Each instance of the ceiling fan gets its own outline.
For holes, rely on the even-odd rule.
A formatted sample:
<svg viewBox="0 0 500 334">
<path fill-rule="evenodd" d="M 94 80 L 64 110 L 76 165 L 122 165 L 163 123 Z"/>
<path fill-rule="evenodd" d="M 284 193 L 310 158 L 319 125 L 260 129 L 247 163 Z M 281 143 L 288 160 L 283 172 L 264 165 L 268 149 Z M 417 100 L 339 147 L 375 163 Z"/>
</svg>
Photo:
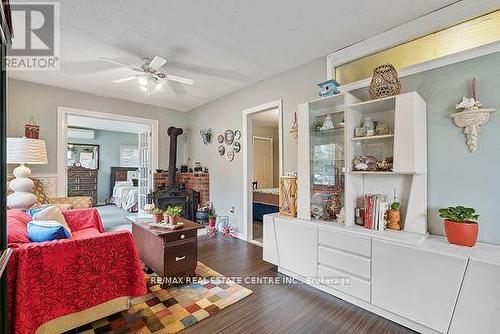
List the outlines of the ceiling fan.
<svg viewBox="0 0 500 334">
<path fill-rule="evenodd" d="M 121 83 L 133 80 L 138 80 L 139 83 L 144 91 L 149 92 L 154 89 L 160 89 L 164 81 L 172 81 L 184 84 L 192 85 L 194 81 L 189 78 L 167 74 L 159 70 L 167 63 L 167 60 L 158 56 L 147 58 L 146 57 L 141 65 L 135 65 L 122 62 L 114 59 L 103 57 L 99 57 L 101 60 L 118 65 L 122 67 L 130 69 L 139 73 L 114 80 L 112 81 L 115 83 Z"/>
</svg>

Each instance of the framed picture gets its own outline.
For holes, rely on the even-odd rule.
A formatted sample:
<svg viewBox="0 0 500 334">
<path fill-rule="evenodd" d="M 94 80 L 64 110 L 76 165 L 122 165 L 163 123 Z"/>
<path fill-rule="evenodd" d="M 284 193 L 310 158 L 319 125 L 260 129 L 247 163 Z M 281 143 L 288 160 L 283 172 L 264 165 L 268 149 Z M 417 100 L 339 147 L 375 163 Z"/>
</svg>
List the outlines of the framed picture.
<svg viewBox="0 0 500 334">
<path fill-rule="evenodd" d="M 72 143 L 68 143 L 67 148 L 67 166 L 70 167 L 75 166 L 82 167 L 95 170 L 99 169 L 99 153 L 100 147 L 99 145 L 85 144 Z"/>
<path fill-rule="evenodd" d="M 231 130 L 226 130 L 224 135 L 226 144 L 231 145 L 233 143 L 234 139 L 234 132 Z"/>
<path fill-rule="evenodd" d="M 218 148 L 218 152 L 220 156 L 223 156 L 225 153 L 225 147 L 223 145 L 219 145 Z"/>
<path fill-rule="evenodd" d="M 218 137 L 218 141 L 221 145 L 224 141 L 224 135 L 220 134 Z"/>
<path fill-rule="evenodd" d="M 221 230 L 224 227 L 229 225 L 229 216 L 224 216 L 219 215 L 216 219 L 216 228 L 217 230 Z"/>
<path fill-rule="evenodd" d="M 236 153 L 240 152 L 241 148 L 241 144 L 240 143 L 236 141 L 235 143 L 234 141 L 233 148 Z"/>
</svg>

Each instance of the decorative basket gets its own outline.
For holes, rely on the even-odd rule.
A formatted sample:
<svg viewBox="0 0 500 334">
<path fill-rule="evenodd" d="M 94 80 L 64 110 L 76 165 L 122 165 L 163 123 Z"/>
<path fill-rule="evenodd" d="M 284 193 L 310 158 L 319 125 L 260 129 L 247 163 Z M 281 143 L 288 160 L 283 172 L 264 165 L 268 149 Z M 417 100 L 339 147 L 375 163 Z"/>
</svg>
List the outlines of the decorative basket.
<svg viewBox="0 0 500 334">
<path fill-rule="evenodd" d="M 373 75 L 371 83 L 369 90 L 370 97 L 373 99 L 377 99 L 400 94 L 401 88 L 401 83 L 398 77 L 397 72 L 393 65 L 389 64 L 385 64 L 375 68 L 373 71 Z"/>
</svg>

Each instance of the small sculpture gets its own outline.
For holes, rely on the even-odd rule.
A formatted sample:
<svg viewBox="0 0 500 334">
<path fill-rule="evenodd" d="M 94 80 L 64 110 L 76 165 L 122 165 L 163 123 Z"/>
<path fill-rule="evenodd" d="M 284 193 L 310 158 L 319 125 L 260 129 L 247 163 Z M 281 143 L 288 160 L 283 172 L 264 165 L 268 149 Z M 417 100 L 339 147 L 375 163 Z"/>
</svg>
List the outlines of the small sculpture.
<svg viewBox="0 0 500 334">
<path fill-rule="evenodd" d="M 290 131 L 289 131 L 293 138 L 296 139 L 298 138 L 298 129 L 297 114 L 298 113 L 294 112 L 294 119 L 292 123 L 292 127 L 291 127 Z"/>
<path fill-rule="evenodd" d="M 399 225 L 400 219 L 400 203 L 398 202 L 393 202 L 390 208 L 387 212 L 387 217 L 388 223 L 387 228 L 389 229 L 396 230 L 400 230 L 401 228 L 400 223 Z"/>
</svg>

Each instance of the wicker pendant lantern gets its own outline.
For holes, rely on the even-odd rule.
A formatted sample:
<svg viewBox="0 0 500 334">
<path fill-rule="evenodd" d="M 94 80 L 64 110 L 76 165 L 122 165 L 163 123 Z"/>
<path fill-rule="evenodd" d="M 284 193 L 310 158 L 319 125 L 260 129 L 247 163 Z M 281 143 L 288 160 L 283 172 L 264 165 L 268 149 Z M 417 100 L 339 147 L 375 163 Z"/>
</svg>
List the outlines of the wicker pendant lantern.
<svg viewBox="0 0 500 334">
<path fill-rule="evenodd" d="M 401 83 L 398 77 L 397 72 L 393 65 L 389 64 L 385 64 L 375 68 L 373 71 L 373 75 L 371 83 L 369 90 L 370 97 L 373 99 L 378 99 L 399 94 L 401 90 Z"/>
</svg>

